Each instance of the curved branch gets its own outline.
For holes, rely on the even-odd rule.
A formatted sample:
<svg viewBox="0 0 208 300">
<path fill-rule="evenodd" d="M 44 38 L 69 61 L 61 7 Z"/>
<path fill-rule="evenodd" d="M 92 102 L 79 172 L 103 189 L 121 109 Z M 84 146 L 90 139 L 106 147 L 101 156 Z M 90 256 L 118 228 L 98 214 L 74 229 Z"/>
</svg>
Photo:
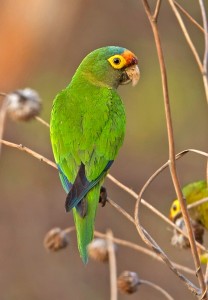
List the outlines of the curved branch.
<svg viewBox="0 0 208 300">
<path fill-rule="evenodd" d="M 152 282 L 146 280 L 140 279 L 139 282 L 140 284 L 144 284 L 149 286 L 158 291 L 167 299 L 170 300 L 174 300 L 174 298 L 162 288 L 156 284 Z"/>
</svg>

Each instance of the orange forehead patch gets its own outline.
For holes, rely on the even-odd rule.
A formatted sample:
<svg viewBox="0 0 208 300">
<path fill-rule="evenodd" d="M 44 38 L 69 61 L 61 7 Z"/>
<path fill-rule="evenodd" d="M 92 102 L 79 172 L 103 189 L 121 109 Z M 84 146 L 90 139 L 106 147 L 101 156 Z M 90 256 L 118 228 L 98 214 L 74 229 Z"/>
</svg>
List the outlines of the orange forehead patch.
<svg viewBox="0 0 208 300">
<path fill-rule="evenodd" d="M 123 52 L 122 57 L 125 59 L 127 67 L 129 65 L 138 64 L 138 60 L 137 58 L 131 51 L 127 50 Z"/>
</svg>

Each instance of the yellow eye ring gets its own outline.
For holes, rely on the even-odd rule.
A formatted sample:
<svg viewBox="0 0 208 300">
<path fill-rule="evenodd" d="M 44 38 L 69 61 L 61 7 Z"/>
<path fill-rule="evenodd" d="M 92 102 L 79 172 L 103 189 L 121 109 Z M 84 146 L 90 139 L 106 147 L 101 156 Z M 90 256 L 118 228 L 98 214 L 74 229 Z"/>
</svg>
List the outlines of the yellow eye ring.
<svg viewBox="0 0 208 300">
<path fill-rule="evenodd" d="M 120 55 L 115 55 L 111 57 L 108 60 L 111 65 L 114 69 L 119 69 L 123 68 L 126 64 L 126 61 L 124 57 Z"/>
</svg>

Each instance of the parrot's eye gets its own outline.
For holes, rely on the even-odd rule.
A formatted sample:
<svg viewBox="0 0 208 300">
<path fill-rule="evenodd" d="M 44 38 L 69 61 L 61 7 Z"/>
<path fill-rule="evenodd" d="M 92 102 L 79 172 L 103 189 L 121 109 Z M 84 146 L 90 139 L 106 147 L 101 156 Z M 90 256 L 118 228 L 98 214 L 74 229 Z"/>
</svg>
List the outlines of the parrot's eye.
<svg viewBox="0 0 208 300">
<path fill-rule="evenodd" d="M 111 57 L 108 60 L 111 65 L 114 69 L 121 69 L 126 66 L 127 63 L 125 58 L 121 55 L 115 55 Z"/>
<path fill-rule="evenodd" d="M 117 65 L 120 64 L 121 61 L 120 58 L 116 57 L 117 58 L 114 58 L 113 62 L 115 62 L 113 63 Z"/>
<path fill-rule="evenodd" d="M 175 211 L 177 210 L 177 206 L 175 205 L 174 204 L 172 208 L 174 212 Z"/>
</svg>

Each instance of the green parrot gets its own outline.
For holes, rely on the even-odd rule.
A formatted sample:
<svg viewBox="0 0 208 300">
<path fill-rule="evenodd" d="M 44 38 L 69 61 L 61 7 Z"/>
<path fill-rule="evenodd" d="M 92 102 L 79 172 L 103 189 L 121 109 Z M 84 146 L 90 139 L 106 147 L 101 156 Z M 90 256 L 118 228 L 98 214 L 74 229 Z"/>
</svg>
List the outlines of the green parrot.
<svg viewBox="0 0 208 300">
<path fill-rule="evenodd" d="M 88 258 L 87 247 L 93 238 L 95 216 L 100 196 L 100 192 L 103 181 L 118 152 L 123 142 L 125 131 L 125 127 L 126 119 L 124 106 L 121 99 L 117 93 L 117 89 L 119 85 L 131 82 L 133 86 L 139 81 L 139 70 L 137 57 L 130 51 L 122 47 L 108 46 L 93 51 L 85 57 L 76 71 L 69 85 L 57 95 L 53 103 L 50 125 L 50 134 L 52 147 L 61 182 L 67 194 L 65 206 L 67 212 L 72 209 L 76 228 L 78 247 L 83 262 L 87 264 Z"/>
<path fill-rule="evenodd" d="M 203 243 L 203 238 L 204 230 L 201 229 L 204 228 L 208 229 L 208 202 L 206 202 L 193 208 L 189 210 L 189 211 L 191 219 L 197 222 L 195 224 L 195 226 L 192 220 L 193 225 L 193 230 L 195 235 L 195 239 L 199 241 L 201 243 Z M 191 204 L 205 198 L 208 198 L 208 188 L 207 183 L 204 179 L 199 181 L 195 182 L 189 184 L 184 187 L 182 191 L 184 196 L 185 196 L 187 203 L 187 204 Z M 179 200 L 177 199 L 172 202 L 172 204 L 170 210 L 170 218 L 173 222 L 177 224 L 178 221 L 181 216 L 180 215 L 181 210 Z M 201 253 L 201 251 L 199 251 L 199 255 L 201 263 L 206 264 L 208 261 L 208 256 L 207 252 Z M 184 238 L 180 236 L 179 241 L 179 245 L 183 240 L 184 242 Z"/>
<path fill-rule="evenodd" d="M 200 181 L 194 182 L 189 184 L 184 187 L 182 191 L 186 199 L 187 203 L 187 204 L 191 204 L 204 198 L 208 197 L 208 190 L 207 183 L 204 179 Z M 192 219 L 197 221 L 201 223 L 207 230 L 208 228 L 208 201 L 203 204 L 195 207 L 191 209 L 190 210 L 190 215 Z M 180 212 L 180 204 L 178 199 L 177 199 L 172 202 L 172 204 L 170 210 L 170 219 L 175 220 Z"/>
</svg>

